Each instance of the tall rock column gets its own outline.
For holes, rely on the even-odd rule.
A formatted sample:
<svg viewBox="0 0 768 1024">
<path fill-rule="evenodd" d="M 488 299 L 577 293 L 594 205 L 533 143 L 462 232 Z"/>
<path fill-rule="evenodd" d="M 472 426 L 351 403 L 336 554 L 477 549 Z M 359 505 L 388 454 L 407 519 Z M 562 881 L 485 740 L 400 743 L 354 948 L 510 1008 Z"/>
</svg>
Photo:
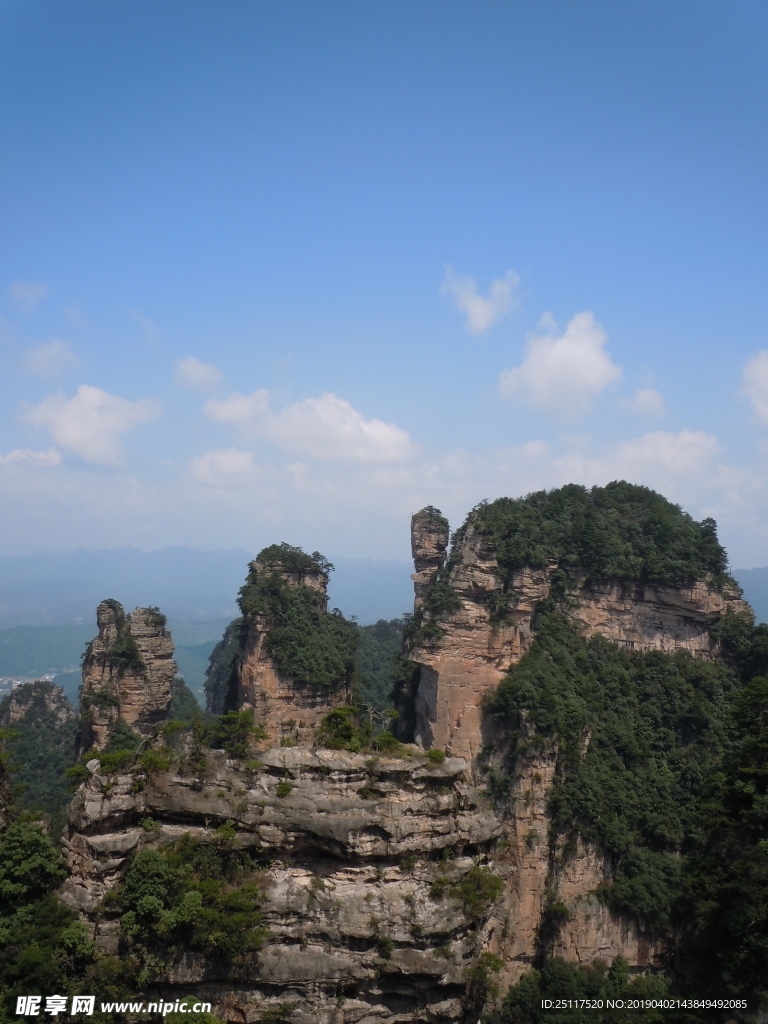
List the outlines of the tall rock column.
<svg viewBox="0 0 768 1024">
<path fill-rule="evenodd" d="M 165 717 L 172 698 L 172 682 L 178 670 L 174 657 L 174 645 L 163 614 L 157 608 L 137 608 L 127 616 L 118 601 L 109 599 L 100 603 L 97 610 L 98 636 L 89 644 L 83 663 L 83 683 L 80 700 L 83 727 L 82 746 L 102 748 L 119 717 L 140 734 L 150 734 L 154 726 Z"/>
<path fill-rule="evenodd" d="M 449 540 L 449 523 L 439 510 L 430 505 L 413 515 L 411 522 L 411 547 L 415 571 L 410 578 L 414 581 L 415 599 L 415 607 L 419 608 L 423 604 L 424 596 L 433 578 L 444 564 Z"/>
<path fill-rule="evenodd" d="M 356 644 L 355 627 L 340 616 L 327 611 L 328 571 L 333 568 L 318 552 L 310 555 L 288 545 L 273 545 L 262 552 L 250 565 L 249 575 L 240 597 L 243 619 L 237 663 L 237 707 L 253 707 L 257 723 L 265 729 L 273 742 L 307 745 L 314 743 L 315 730 L 329 710 L 349 702 L 353 657 Z"/>
</svg>

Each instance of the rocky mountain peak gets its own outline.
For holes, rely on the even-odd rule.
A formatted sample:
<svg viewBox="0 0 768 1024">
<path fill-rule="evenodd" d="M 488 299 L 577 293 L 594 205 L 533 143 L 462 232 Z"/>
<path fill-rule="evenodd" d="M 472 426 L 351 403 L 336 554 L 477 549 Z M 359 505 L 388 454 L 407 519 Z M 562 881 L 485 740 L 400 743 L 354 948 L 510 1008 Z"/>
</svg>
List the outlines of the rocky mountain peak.
<svg viewBox="0 0 768 1024">
<path fill-rule="evenodd" d="M 4 701 L 0 705 L 0 727 L 11 727 L 26 716 L 30 711 L 49 712 L 59 725 L 74 720 L 75 712 L 62 688 L 48 681 L 39 680 L 31 683 L 26 683 L 15 687 Z"/>
<path fill-rule="evenodd" d="M 411 523 L 411 547 L 415 570 L 411 577 L 414 582 L 415 598 L 415 607 L 421 607 L 426 592 L 434 577 L 444 564 L 449 540 L 449 523 L 439 510 L 431 506 L 427 506 L 412 516 Z"/>
<path fill-rule="evenodd" d="M 327 583 L 332 566 L 318 551 L 310 554 L 288 544 L 266 547 L 250 565 L 249 575 L 240 593 L 240 605 L 243 615 L 239 652 L 235 665 L 237 680 L 237 707 L 254 707 L 259 722 L 273 739 L 294 743 L 312 743 L 318 722 L 333 708 L 346 703 L 349 697 L 357 637 L 355 625 L 336 613 L 328 613 Z"/>
<path fill-rule="evenodd" d="M 170 632 L 166 627 L 166 618 L 156 607 L 136 608 L 133 613 L 127 615 L 119 602 L 109 599 L 100 603 L 97 609 L 98 634 L 87 648 L 83 663 L 83 685 L 79 703 L 84 726 L 83 746 L 103 747 L 116 720 L 120 717 L 137 732 L 147 734 L 166 714 L 172 698 L 171 687 L 178 668 L 173 656 L 174 647 Z"/>
</svg>

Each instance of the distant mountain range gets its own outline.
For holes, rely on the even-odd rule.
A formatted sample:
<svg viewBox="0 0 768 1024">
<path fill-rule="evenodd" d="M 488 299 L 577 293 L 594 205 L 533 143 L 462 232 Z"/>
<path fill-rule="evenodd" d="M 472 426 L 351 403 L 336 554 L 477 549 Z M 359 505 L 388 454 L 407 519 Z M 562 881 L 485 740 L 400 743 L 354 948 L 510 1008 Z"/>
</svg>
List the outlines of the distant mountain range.
<svg viewBox="0 0 768 1024">
<path fill-rule="evenodd" d="M 128 611 L 138 605 L 157 605 L 170 618 L 190 623 L 233 618 L 237 613 L 236 599 L 255 553 L 243 550 L 207 551 L 178 547 L 169 547 L 148 553 L 132 548 L 98 551 L 79 551 L 64 555 L 0 556 L 0 629 L 19 626 L 95 624 L 96 605 L 108 596 L 119 600 Z M 330 559 L 337 566 L 329 587 L 331 605 L 364 623 L 397 617 L 412 608 L 413 588 L 410 578 L 412 564 L 402 561 L 380 561 L 339 557 Z"/>
<path fill-rule="evenodd" d="M 210 653 L 228 622 L 238 614 L 236 599 L 254 554 L 241 550 L 206 552 L 188 548 L 174 547 L 147 553 L 131 548 L 108 551 L 79 551 L 68 555 L 0 557 L 0 678 L 53 675 L 75 702 L 80 679 L 79 663 L 83 648 L 96 632 L 95 614 L 98 603 L 109 596 L 118 599 L 128 612 L 137 606 L 157 605 L 166 615 L 174 639 L 180 672 L 202 703 L 204 675 Z M 410 562 L 341 558 L 330 559 L 336 565 L 329 587 L 330 604 L 364 624 L 399 617 L 413 606 L 413 589 Z"/>
<path fill-rule="evenodd" d="M 236 599 L 253 555 L 245 550 L 210 551 L 173 547 L 147 553 L 131 548 L 108 551 L 79 551 L 68 555 L 0 557 L 0 677 L 56 675 L 70 697 L 75 699 L 79 680 L 79 658 L 86 643 L 96 634 L 95 613 L 97 604 L 106 597 L 116 597 L 128 611 L 138 605 L 157 605 L 168 615 L 180 671 L 200 700 L 209 654 L 228 622 L 238 614 Z M 412 608 L 413 590 L 410 562 L 337 557 L 330 560 L 337 566 L 329 584 L 330 604 L 365 624 L 398 617 Z M 768 567 L 733 572 L 759 621 L 768 621 Z"/>
</svg>

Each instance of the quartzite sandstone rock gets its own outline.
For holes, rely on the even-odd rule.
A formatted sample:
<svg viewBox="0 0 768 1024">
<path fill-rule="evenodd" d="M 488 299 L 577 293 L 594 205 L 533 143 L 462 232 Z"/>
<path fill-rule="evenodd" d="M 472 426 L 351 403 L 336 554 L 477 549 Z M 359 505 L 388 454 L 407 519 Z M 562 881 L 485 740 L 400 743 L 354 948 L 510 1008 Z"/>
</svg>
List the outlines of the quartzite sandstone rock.
<svg viewBox="0 0 768 1024">
<path fill-rule="evenodd" d="M 81 711 L 86 712 L 86 729 L 91 735 L 83 737 L 83 745 L 100 748 L 106 743 L 110 730 L 119 716 L 140 734 L 151 735 L 155 725 L 165 717 L 172 698 L 172 683 L 178 668 L 173 656 L 174 647 L 170 632 L 165 626 L 165 617 L 153 608 L 137 608 L 128 616 L 118 602 L 109 600 L 99 604 L 97 611 L 98 635 L 90 644 L 83 662 L 83 684 L 81 692 Z"/>
<path fill-rule="evenodd" d="M 487 596 L 502 589 L 494 546 L 470 523 L 451 558 L 450 582 L 461 602 L 459 610 L 439 618 L 442 637 L 430 645 L 412 649 L 408 656 L 422 667 L 416 698 L 416 737 L 426 746 L 437 746 L 472 763 L 487 738 L 480 708 L 484 694 L 499 684 L 509 667 L 520 659 L 532 642 L 531 621 L 536 605 L 549 594 L 552 569 L 523 568 L 513 575 L 509 588 L 514 600 L 503 623 L 492 623 Z M 578 583 L 571 588 L 562 606 L 587 635 L 598 633 L 620 645 L 637 651 L 685 649 L 698 656 L 712 657 L 717 651 L 708 631 L 729 609 L 737 613 L 748 607 L 735 589 L 717 590 L 709 581 L 701 580 L 688 587 L 641 586 L 610 581 L 596 584 Z M 420 582 L 416 582 L 416 610 L 421 605 Z"/>
<path fill-rule="evenodd" d="M 415 514 L 411 520 L 411 547 L 415 570 L 411 578 L 414 582 L 415 596 L 415 607 L 420 607 L 425 593 L 434 576 L 444 564 L 449 540 L 449 522 L 435 507 L 428 506 Z"/>
<path fill-rule="evenodd" d="M 279 671 L 267 648 L 267 637 L 270 626 L 268 618 L 261 614 L 245 614 L 244 618 L 242 646 L 237 662 L 238 686 L 238 707 L 253 707 L 259 725 L 265 728 L 272 740 L 306 744 L 312 744 L 317 726 L 331 708 L 349 703 L 349 691 L 343 686 L 333 692 L 302 685 Z M 327 609 L 327 594 L 328 576 L 319 566 L 288 571 L 280 561 L 262 563 L 258 560 L 250 563 L 250 571 L 257 581 L 276 573 L 290 586 L 307 586 L 321 594 L 323 610 Z"/>
<path fill-rule="evenodd" d="M 468 969 L 485 938 L 484 924 L 468 918 L 460 901 L 450 894 L 450 886 L 474 866 L 474 857 L 486 861 L 501 830 L 500 822 L 466 778 L 466 763 L 454 758 L 433 766 L 423 756 L 370 758 L 345 752 L 295 747 L 260 752 L 261 767 L 248 769 L 221 751 L 211 751 L 204 781 L 175 772 L 153 774 L 140 789 L 133 774 L 106 777 L 95 760 L 88 765 L 90 776 L 73 800 L 65 851 L 70 873 L 62 898 L 88 921 L 100 946 L 115 949 L 118 911 L 101 903 L 120 878 L 127 859 L 136 849 L 162 846 L 188 833 L 204 843 L 215 842 L 214 829 L 229 821 L 236 830 L 235 845 L 252 850 L 265 864 L 265 909 L 270 936 L 261 952 L 230 967 L 213 964 L 200 954 L 186 954 L 160 987 L 170 995 L 193 992 L 214 1003 L 214 1012 L 231 1021 L 258 1020 L 261 1013 L 295 1001 L 291 1024 L 434 1022 L 467 1021 L 462 1008 Z M 287 796 L 279 797 L 277 786 L 288 777 L 293 787 Z M 443 877 L 443 891 L 437 894 L 432 883 Z M 141 827 L 150 817 L 152 830 Z"/>
</svg>

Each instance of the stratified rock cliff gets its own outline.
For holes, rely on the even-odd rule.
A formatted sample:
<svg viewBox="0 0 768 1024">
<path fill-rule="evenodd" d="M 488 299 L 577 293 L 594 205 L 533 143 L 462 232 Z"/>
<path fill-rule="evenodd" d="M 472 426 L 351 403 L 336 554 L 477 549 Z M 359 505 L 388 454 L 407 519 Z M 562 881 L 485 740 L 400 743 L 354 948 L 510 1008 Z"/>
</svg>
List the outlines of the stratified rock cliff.
<svg viewBox="0 0 768 1024">
<path fill-rule="evenodd" d="M 235 849 L 248 850 L 263 862 L 263 914 L 268 933 L 263 949 L 230 965 L 193 952 L 171 962 L 153 988 L 169 998 L 192 994 L 214 1003 L 214 1012 L 229 1021 L 259 1020 L 262 1013 L 281 1011 L 294 1024 L 449 1022 L 466 1021 L 464 999 L 474 958 L 482 947 L 490 897 L 474 897 L 473 878 L 496 878 L 485 866 L 502 826 L 466 778 L 466 762 L 452 758 L 436 765 L 415 751 L 404 757 L 370 757 L 339 751 L 284 747 L 260 752 L 257 763 L 228 758 L 224 751 L 209 751 L 203 771 L 133 772 L 109 776 L 95 760 L 88 764 L 89 778 L 73 801 L 65 850 L 70 874 L 62 892 L 65 902 L 80 912 L 103 949 L 118 949 L 120 905 L 103 899 L 116 887 L 129 858 L 144 849 L 162 849 L 186 835 L 214 847 L 224 826 Z"/>
<path fill-rule="evenodd" d="M 119 717 L 140 734 L 150 735 L 155 725 L 165 717 L 172 698 L 172 682 L 179 668 L 173 658 L 174 645 L 163 614 L 157 608 L 137 608 L 127 616 L 118 601 L 107 600 L 100 603 L 97 610 L 98 635 L 89 645 L 83 661 L 81 703 L 84 724 L 83 749 L 103 747 L 113 726 Z"/>
<path fill-rule="evenodd" d="M 436 746 L 472 762 L 484 744 L 483 699 L 531 646 L 531 621 L 538 604 L 553 594 L 553 584 L 568 615 L 585 634 L 597 633 L 630 650 L 686 650 L 697 656 L 712 657 L 718 649 L 710 634 L 711 627 L 728 611 L 739 612 L 747 608 L 734 581 L 716 583 L 709 577 L 674 585 L 654 581 L 595 579 L 577 565 L 565 578 L 556 560 L 542 566 L 518 565 L 509 570 L 500 562 L 499 542 L 484 526 L 482 514 L 471 515 L 461 531 L 448 563 L 439 575 L 437 562 L 426 580 L 423 570 L 415 575 L 415 622 L 428 625 L 414 631 L 408 657 L 421 667 L 416 700 L 416 738 L 427 747 Z M 446 611 L 438 605 L 430 615 L 429 580 L 436 580 L 453 595 L 454 604 Z M 424 535 L 424 517 L 420 512 L 412 520 L 412 547 L 420 553 Z"/>
<path fill-rule="evenodd" d="M 558 607 L 581 636 L 600 635 L 627 651 L 685 652 L 707 660 L 717 657 L 718 647 L 709 630 L 725 615 L 746 610 L 737 586 L 722 573 L 721 556 L 707 524 L 702 529 L 677 509 L 650 492 L 620 484 L 616 501 L 628 504 L 622 520 L 610 506 L 612 492 L 575 490 L 566 513 L 558 504 L 559 492 L 516 503 L 506 500 L 476 509 L 458 532 L 448 559 L 434 557 L 428 563 L 421 552 L 435 551 L 448 528 L 438 511 L 430 507 L 412 518 L 412 543 L 416 565 L 414 614 L 407 655 L 417 667 L 417 683 L 411 690 L 415 741 L 467 760 L 478 782 L 503 764 L 495 754 L 498 723 L 484 707 L 508 672 L 532 646 L 536 611 L 546 606 Z M 489 931 L 488 948 L 503 959 L 502 981 L 514 982 L 545 953 L 580 962 L 623 956 L 636 971 L 649 967 L 663 951 L 665 944 L 633 919 L 612 911 L 598 894 L 611 884 L 617 863 L 581 839 L 566 855 L 552 841 L 550 804 L 559 767 L 557 741 L 523 744 L 514 763 L 505 767 L 511 784 L 498 811 L 504 830 L 505 895 L 494 912 L 496 924 Z M 683 535 L 672 560 L 661 561 L 658 533 L 675 528 Z M 593 548 L 604 544 L 618 552 L 610 563 L 602 551 L 577 555 L 581 534 L 590 536 Z M 641 503 L 648 502 L 656 519 L 627 523 Z M 589 502 L 594 500 L 603 519 L 600 535 L 589 521 Z M 615 565 L 623 578 L 599 578 L 601 564 Z M 684 579 L 691 566 L 701 569 L 701 577 Z M 558 550 L 558 530 L 569 539 Z M 632 529 L 629 542 L 621 536 Z"/>
<path fill-rule="evenodd" d="M 328 562 L 284 544 L 266 548 L 252 564 L 239 600 L 244 619 L 221 648 L 221 671 L 209 691 L 223 717 L 211 733 L 200 720 L 187 733 L 150 728 L 157 718 L 135 716 L 147 739 L 142 751 L 94 757 L 70 809 L 63 899 L 82 916 L 100 948 L 141 964 L 144 988 L 169 999 L 192 994 L 213 1003 L 214 1014 L 233 1022 L 271 1020 L 299 1024 L 477 1024 L 496 983 L 502 990 L 553 955 L 578 964 L 623 957 L 634 974 L 657 966 L 675 941 L 669 916 L 683 849 L 697 828 L 691 809 L 722 745 L 735 676 L 722 662 L 711 630 L 730 612 L 744 611 L 711 522 L 698 523 L 651 491 L 620 484 L 594 489 L 572 488 L 477 507 L 448 549 L 448 523 L 432 506 L 412 517 L 415 609 L 408 627 L 402 702 L 412 701 L 413 744 L 399 745 L 388 733 L 381 749 L 324 749 L 317 742 L 347 742 L 317 727 L 323 717 L 350 699 L 357 627 L 327 610 Z M 162 875 L 175 856 L 189 875 L 187 836 L 210 867 L 248 854 L 249 885 L 256 873 L 262 942 L 227 958 L 199 937 L 213 910 L 214 871 L 178 905 L 159 887 L 152 905 L 162 927 L 142 955 L 134 906 L 126 912 L 126 878 L 138 863 Z M 129 676 L 130 632 L 112 604 L 100 616 L 100 635 L 88 657 L 89 696 L 103 692 L 104 728 L 117 718 L 121 680 Z M 637 793 L 650 805 L 644 818 L 626 812 Z M 352 722 L 352 708 L 335 717 Z"/>
</svg>

